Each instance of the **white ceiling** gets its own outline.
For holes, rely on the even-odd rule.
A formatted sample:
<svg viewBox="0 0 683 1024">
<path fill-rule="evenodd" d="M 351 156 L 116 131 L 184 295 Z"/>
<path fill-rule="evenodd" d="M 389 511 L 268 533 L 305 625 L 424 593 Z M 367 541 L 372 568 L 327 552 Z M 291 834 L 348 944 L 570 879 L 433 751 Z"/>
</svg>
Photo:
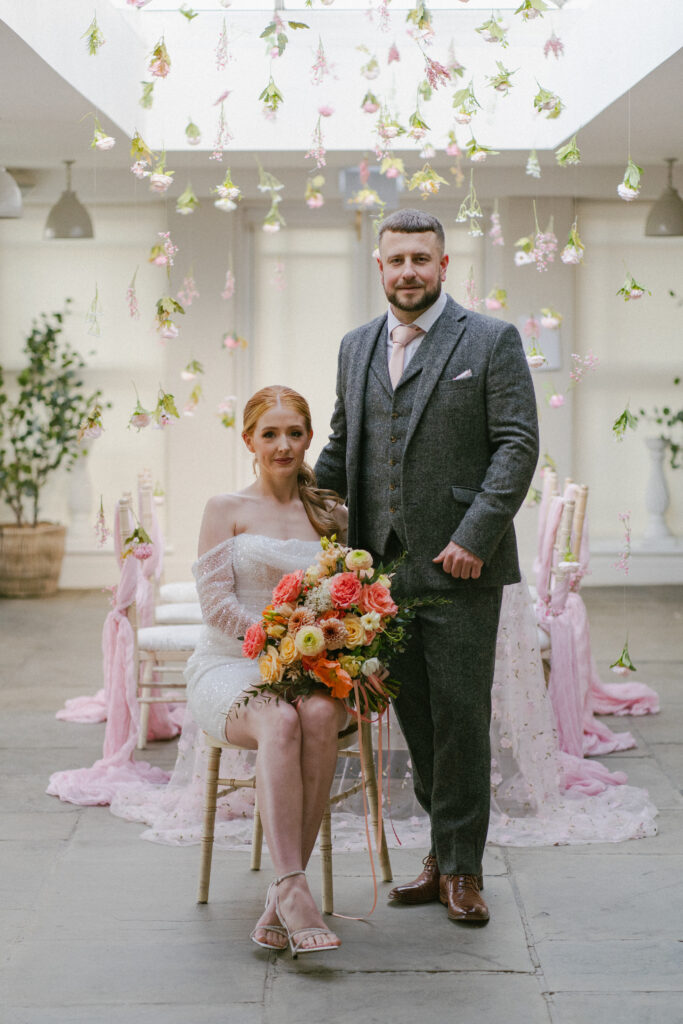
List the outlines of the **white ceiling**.
<svg viewBox="0 0 683 1024">
<path fill-rule="evenodd" d="M 287 168 L 300 179 L 312 171 L 311 161 L 303 160 L 318 103 L 331 101 L 337 113 L 325 123 L 329 170 L 358 162 L 361 152 L 371 152 L 370 118 L 359 111 L 357 91 L 377 86 L 357 74 L 364 56 L 356 51 L 360 14 L 355 11 L 319 10 L 298 12 L 296 18 L 325 29 L 326 53 L 337 65 L 338 78 L 327 91 L 310 86 L 311 32 L 305 53 L 285 55 L 272 71 L 287 98 L 275 126 L 264 121 L 253 99 L 268 77 L 259 33 L 269 14 L 237 13 L 237 1 L 226 13 L 217 0 L 193 6 L 202 13 L 190 25 L 176 13 L 178 5 L 155 0 L 141 12 L 127 6 L 124 0 L 101 0 L 97 14 L 108 41 L 96 57 L 87 57 L 81 35 L 93 14 L 90 0 L 70 0 L 61 7 L 60 31 L 30 16 L 37 0 L 22 0 L 20 11 L 12 0 L 0 0 L 0 164 L 32 172 L 35 188 L 28 201 L 48 201 L 63 184 L 62 159 L 76 158 L 75 183 L 82 197 L 126 198 L 136 183 L 129 173 L 128 135 L 137 127 L 154 147 L 167 135 L 168 166 L 176 169 L 180 189 L 187 169 L 198 193 L 219 181 L 226 166 L 247 168 L 255 184 L 255 151 L 267 165 Z M 683 26 L 682 4 L 659 0 L 655 8 L 661 16 L 676 7 L 679 19 L 668 17 L 669 32 L 653 31 L 662 22 L 640 12 L 634 25 L 622 17 L 630 7 L 643 9 L 637 0 L 583 0 L 523 27 L 525 47 L 493 52 L 473 30 L 491 10 L 480 1 L 430 4 L 438 17 L 452 20 L 429 54 L 443 61 L 451 36 L 459 60 L 474 71 L 501 58 L 508 68 L 522 67 L 535 92 L 529 61 L 536 60 L 541 84 L 556 89 L 568 105 L 558 121 L 541 121 L 529 113 L 529 87 L 489 105 L 475 124 L 476 140 L 503 150 L 476 170 L 480 193 L 613 195 L 627 158 L 629 123 L 632 157 L 647 169 L 643 195 L 657 196 L 665 180 L 664 158 L 674 156 L 682 161 L 675 171 L 675 183 L 683 181 Z M 237 37 L 239 75 L 228 66 L 229 83 L 246 90 L 225 103 L 235 139 L 221 164 L 209 160 L 216 110 L 212 107 L 222 80 L 212 67 L 197 75 L 198 59 L 212 53 L 225 14 Z M 392 34 L 367 34 L 368 45 L 386 49 L 395 38 L 403 55 L 399 80 L 385 85 L 407 117 L 413 101 L 402 92 L 404 80 L 420 78 L 418 64 L 408 76 L 410 52 L 418 48 L 405 35 L 404 12 L 394 11 Z M 147 115 L 137 104 L 148 52 L 162 31 L 175 61 L 171 76 L 157 84 L 157 95 L 166 94 Z M 434 145 L 441 146 L 452 122 L 448 96 L 437 97 L 422 112 L 433 128 Z M 551 150 L 578 129 L 582 158 L 580 168 L 556 168 Z M 106 153 L 91 150 L 93 99 L 112 116 L 99 115 L 104 129 L 118 139 L 117 147 Z M 560 62 L 537 57 L 552 27 L 564 39 L 568 54 Z M 183 134 L 189 113 L 204 130 L 200 151 L 186 149 Z M 544 172 L 539 182 L 522 173 L 529 146 L 537 145 Z M 413 143 L 401 153 L 413 171 L 423 164 Z M 441 151 L 432 166 L 445 169 L 453 162 Z M 609 34 L 604 27 L 621 11 L 621 23 Z M 585 34 L 589 24 L 602 26 L 597 38 Z M 594 117 L 587 114 L 592 104 L 604 107 Z M 461 144 L 469 138 L 469 129 L 458 130 Z M 653 60 L 657 66 L 631 84 Z M 20 28 L 32 46 L 8 25 Z"/>
</svg>

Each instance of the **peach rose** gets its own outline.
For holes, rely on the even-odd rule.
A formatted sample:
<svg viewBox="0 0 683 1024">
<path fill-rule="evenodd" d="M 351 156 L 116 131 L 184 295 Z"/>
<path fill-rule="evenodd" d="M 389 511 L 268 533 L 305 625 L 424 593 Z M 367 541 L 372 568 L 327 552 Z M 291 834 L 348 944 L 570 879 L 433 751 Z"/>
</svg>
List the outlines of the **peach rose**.
<svg viewBox="0 0 683 1024">
<path fill-rule="evenodd" d="M 269 683 L 279 682 L 282 678 L 284 670 L 284 665 L 280 659 L 274 647 L 269 647 L 265 653 L 259 658 L 258 665 L 261 677 L 264 683 Z"/>
<path fill-rule="evenodd" d="M 353 614 L 347 614 L 342 620 L 347 632 L 346 646 L 350 648 L 354 648 L 365 643 L 366 635 L 359 617 Z"/>
<path fill-rule="evenodd" d="M 276 606 L 296 601 L 301 592 L 304 574 L 304 570 L 299 570 L 295 572 L 285 575 L 273 590 L 273 602 Z"/>
<path fill-rule="evenodd" d="M 253 659 L 263 650 L 266 642 L 266 634 L 261 622 L 256 622 L 250 626 L 246 633 L 242 646 L 242 650 L 245 657 Z"/>
<path fill-rule="evenodd" d="M 352 572 L 336 574 L 331 580 L 329 587 L 330 596 L 335 605 L 340 608 L 345 609 L 349 608 L 358 601 L 361 595 L 362 586 L 356 574 Z"/>
<path fill-rule="evenodd" d="M 284 665 L 287 666 L 291 664 L 299 658 L 299 653 L 296 647 L 294 640 L 291 636 L 288 635 L 283 637 L 279 646 L 279 656 Z"/>
<path fill-rule="evenodd" d="M 383 616 L 392 616 L 397 613 L 398 608 L 391 597 L 390 591 L 380 584 L 376 583 L 363 585 L 359 603 L 360 608 L 364 612 L 377 612 Z"/>
</svg>

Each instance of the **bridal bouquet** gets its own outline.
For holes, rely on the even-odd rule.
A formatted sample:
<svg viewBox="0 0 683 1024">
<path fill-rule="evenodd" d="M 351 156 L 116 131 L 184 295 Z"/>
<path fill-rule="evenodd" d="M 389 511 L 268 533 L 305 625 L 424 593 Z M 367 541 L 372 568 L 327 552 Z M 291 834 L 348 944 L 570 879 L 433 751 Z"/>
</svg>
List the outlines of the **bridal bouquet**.
<svg viewBox="0 0 683 1024">
<path fill-rule="evenodd" d="M 400 608 L 391 597 L 392 566 L 375 568 L 369 551 L 341 546 L 334 538 L 323 537 L 315 563 L 308 568 L 284 575 L 273 591 L 273 601 L 263 610 L 261 620 L 247 629 L 242 649 L 245 656 L 257 660 L 262 682 L 251 687 L 246 697 L 264 695 L 290 699 L 310 694 L 321 687 L 364 715 L 371 712 L 382 712 L 397 694 L 401 684 L 390 677 L 385 663 L 392 652 L 402 651 L 407 637 L 405 626 L 413 614 L 408 606 Z"/>
</svg>

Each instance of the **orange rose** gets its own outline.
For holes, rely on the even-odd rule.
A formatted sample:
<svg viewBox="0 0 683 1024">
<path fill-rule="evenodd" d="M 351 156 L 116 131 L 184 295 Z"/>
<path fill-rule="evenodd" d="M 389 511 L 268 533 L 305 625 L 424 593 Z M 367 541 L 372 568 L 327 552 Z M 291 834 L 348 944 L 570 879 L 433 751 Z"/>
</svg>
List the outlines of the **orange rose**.
<svg viewBox="0 0 683 1024">
<path fill-rule="evenodd" d="M 358 603 L 363 613 L 372 612 L 376 612 L 383 616 L 394 616 L 399 609 L 391 597 L 390 591 L 379 583 L 375 582 L 376 583 L 363 585 Z"/>
<path fill-rule="evenodd" d="M 263 650 L 266 642 L 266 634 L 260 621 L 252 624 L 246 632 L 242 647 L 243 654 L 248 658 L 253 659 Z"/>
<path fill-rule="evenodd" d="M 302 658 L 302 663 L 305 669 L 313 672 L 316 676 L 330 691 L 332 696 L 339 699 L 344 699 L 352 689 L 351 676 L 343 669 L 338 661 L 333 661 L 320 657 L 318 658 Z"/>
<path fill-rule="evenodd" d="M 301 592 L 304 574 L 303 570 L 284 575 L 273 591 L 273 602 L 276 606 L 288 603 L 295 603 Z"/>
</svg>

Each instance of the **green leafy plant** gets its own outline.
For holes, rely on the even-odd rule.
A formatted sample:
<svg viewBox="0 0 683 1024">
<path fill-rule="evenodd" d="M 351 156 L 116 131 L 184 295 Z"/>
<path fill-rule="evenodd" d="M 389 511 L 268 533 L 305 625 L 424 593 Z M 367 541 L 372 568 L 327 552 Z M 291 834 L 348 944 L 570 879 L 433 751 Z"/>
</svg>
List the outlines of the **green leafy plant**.
<svg viewBox="0 0 683 1024">
<path fill-rule="evenodd" d="M 65 311 L 46 314 L 35 320 L 23 350 L 28 364 L 16 375 L 16 386 L 11 389 L 0 364 L 0 498 L 11 509 L 17 525 L 36 525 L 39 520 L 41 492 L 51 474 L 63 465 L 69 469 L 83 451 L 78 441 L 79 429 L 102 397 L 99 389 L 89 394 L 85 393 L 83 374 L 86 364 L 81 355 L 61 337 L 70 299 L 66 301 Z"/>
<path fill-rule="evenodd" d="M 683 408 L 676 410 L 667 405 L 662 407 L 655 406 L 651 410 L 639 409 L 639 416 L 645 419 L 649 422 L 657 425 L 661 428 L 659 436 L 667 445 L 669 452 L 671 469 L 677 469 L 681 464 L 680 459 L 683 448 L 683 444 L 676 442 L 670 432 L 677 426 L 683 427 Z M 681 377 L 675 377 L 673 381 L 674 385 L 680 385 Z"/>
</svg>

